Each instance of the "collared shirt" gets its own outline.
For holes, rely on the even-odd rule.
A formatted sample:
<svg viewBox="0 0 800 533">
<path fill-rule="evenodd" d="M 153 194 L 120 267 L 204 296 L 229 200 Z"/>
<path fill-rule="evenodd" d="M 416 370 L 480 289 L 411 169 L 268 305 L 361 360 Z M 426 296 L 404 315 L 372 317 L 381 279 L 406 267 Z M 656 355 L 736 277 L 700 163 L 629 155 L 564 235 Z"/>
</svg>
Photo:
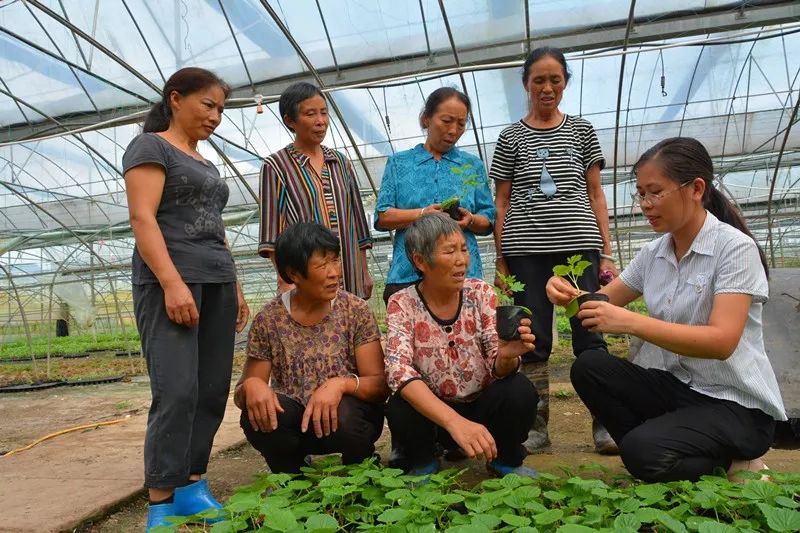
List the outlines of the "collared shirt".
<svg viewBox="0 0 800 533">
<path fill-rule="evenodd" d="M 650 315 L 666 322 L 690 325 L 707 325 L 711 313 L 715 295 L 728 293 L 749 294 L 752 299 L 742 336 L 733 354 L 725 360 L 707 359 L 684 356 L 645 342 L 634 362 L 640 366 L 666 370 L 698 392 L 711 397 L 732 401 L 749 408 L 758 408 L 778 420 L 787 420 L 775 375 L 765 352 L 762 331 L 762 304 L 768 300 L 768 284 L 755 242 L 751 238 L 707 212 L 705 222 L 686 255 L 677 263 L 671 235 L 667 234 L 645 245 L 619 277 L 625 285 L 643 295 Z"/>
<path fill-rule="evenodd" d="M 438 398 L 448 401 L 465 402 L 473 400 L 493 381 L 491 374 L 498 350 L 498 339 L 495 327 L 496 296 L 492 287 L 480 279 L 466 279 L 461 294 L 461 301 L 455 320 L 443 321 L 431 314 L 416 285 L 405 288 L 391 296 L 387 308 L 387 325 L 388 331 L 385 354 L 385 369 L 389 387 L 395 392 L 412 380 L 421 379 Z"/>
<path fill-rule="evenodd" d="M 260 240 L 258 250 L 260 255 L 265 256 L 274 251 L 277 238 L 286 227 L 298 222 L 316 222 L 332 229 L 340 239 L 344 289 L 361 297 L 366 297 L 364 270 L 360 250 L 372 247 L 372 243 L 356 177 L 350 162 L 343 154 L 323 146 L 324 164 L 323 172 L 319 176 L 312 167 L 308 156 L 294 149 L 292 144 L 265 158 L 261 172 L 260 183 Z"/>
<path fill-rule="evenodd" d="M 379 224 L 379 214 L 391 208 L 406 209 L 419 209 L 435 203 L 440 203 L 454 196 L 460 197 L 460 205 L 472 213 L 485 216 L 493 227 L 496 211 L 489 187 L 483 162 L 477 157 L 454 147 L 448 150 L 438 162 L 420 143 L 415 148 L 397 153 L 388 159 L 377 200 L 374 219 L 375 230 L 386 231 Z M 405 252 L 405 229 L 398 229 L 395 235 L 392 262 L 385 283 L 410 283 L 418 280 L 419 276 L 414 269 Z M 474 233 L 465 229 L 464 234 L 470 254 L 470 263 L 466 277 L 481 279 L 483 276 L 478 245 Z M 468 172 L 478 174 L 474 180 L 480 184 L 476 187 L 468 186 L 464 195 L 463 179 Z M 450 170 L 455 167 L 462 167 L 466 164 L 472 164 L 471 168 L 459 175 Z"/>
</svg>

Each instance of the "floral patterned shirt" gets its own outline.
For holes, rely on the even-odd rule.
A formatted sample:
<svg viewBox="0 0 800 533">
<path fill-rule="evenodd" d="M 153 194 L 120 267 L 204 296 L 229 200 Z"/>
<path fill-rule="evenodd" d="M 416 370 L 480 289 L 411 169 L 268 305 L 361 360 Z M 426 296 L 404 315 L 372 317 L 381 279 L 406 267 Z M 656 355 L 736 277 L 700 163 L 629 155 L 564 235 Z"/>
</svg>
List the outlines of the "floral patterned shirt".
<svg viewBox="0 0 800 533">
<path fill-rule="evenodd" d="M 280 297 L 268 302 L 254 318 L 249 335 L 246 353 L 248 357 L 272 361 L 271 385 L 274 390 L 306 405 L 313 393 L 329 378 L 358 373 L 355 352 L 356 347 L 381 339 L 374 316 L 365 301 L 347 291 L 339 291 L 333 302 L 331 311 L 320 323 L 310 326 L 301 325 L 291 317 Z"/>
<path fill-rule="evenodd" d="M 454 320 L 442 321 L 430 312 L 416 285 L 408 287 L 396 293 L 390 298 L 387 309 L 388 336 L 385 353 L 385 366 L 389 387 L 396 392 L 413 379 L 422 379 L 435 395 L 444 401 L 465 402 L 473 400 L 493 381 L 491 374 L 498 348 L 498 339 L 495 327 L 496 297 L 492 287 L 480 279 L 466 279 L 462 290 L 459 310 Z"/>
</svg>

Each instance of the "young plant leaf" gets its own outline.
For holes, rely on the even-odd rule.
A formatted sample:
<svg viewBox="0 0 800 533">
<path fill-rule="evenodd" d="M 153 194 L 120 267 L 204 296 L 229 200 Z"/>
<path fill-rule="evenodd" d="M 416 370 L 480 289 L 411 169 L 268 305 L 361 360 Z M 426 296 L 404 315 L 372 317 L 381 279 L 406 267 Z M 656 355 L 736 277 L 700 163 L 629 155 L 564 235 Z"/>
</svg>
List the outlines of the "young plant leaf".
<svg viewBox="0 0 800 533">
<path fill-rule="evenodd" d="M 274 509 L 274 508 L 265 513 L 264 522 L 264 526 L 277 531 L 288 531 L 296 528 L 298 524 L 294 515 L 290 509 Z"/>
<path fill-rule="evenodd" d="M 504 514 L 499 518 L 504 522 L 512 526 L 521 527 L 527 526 L 531 524 L 530 518 L 523 516 L 516 515 L 512 514 Z"/>
<path fill-rule="evenodd" d="M 389 509 L 381 513 L 377 518 L 379 522 L 386 523 L 393 523 L 398 522 L 407 518 L 410 513 L 406 509 L 392 508 L 394 509 Z"/>
<path fill-rule="evenodd" d="M 800 531 L 800 512 L 794 510 L 783 508 L 778 508 L 762 503 L 756 504 L 767 520 L 767 524 L 772 531 L 787 532 L 795 532 Z"/>
<path fill-rule="evenodd" d="M 562 519 L 565 513 L 560 509 L 551 509 L 545 512 L 535 515 L 533 518 L 537 526 L 543 526 L 552 524 Z"/>
<path fill-rule="evenodd" d="M 319 533 L 331 533 L 339 529 L 339 524 L 336 519 L 329 515 L 325 514 L 316 514 L 311 516 L 306 520 L 305 525 L 307 530 Z"/>
<path fill-rule="evenodd" d="M 553 274 L 557 276 L 566 277 L 571 271 L 570 267 L 567 265 L 557 265 L 553 267 Z"/>
<path fill-rule="evenodd" d="M 569 302 L 565 308 L 565 315 L 567 318 L 571 318 L 577 314 L 579 310 L 579 305 L 576 298 Z"/>
</svg>

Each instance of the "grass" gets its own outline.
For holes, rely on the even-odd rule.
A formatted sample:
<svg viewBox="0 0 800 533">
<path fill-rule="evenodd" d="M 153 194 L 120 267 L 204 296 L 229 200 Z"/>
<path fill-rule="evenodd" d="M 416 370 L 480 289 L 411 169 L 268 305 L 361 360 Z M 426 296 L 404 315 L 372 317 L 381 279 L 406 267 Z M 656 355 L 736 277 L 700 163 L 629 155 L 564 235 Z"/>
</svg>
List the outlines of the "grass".
<svg viewBox="0 0 800 533">
<path fill-rule="evenodd" d="M 0 386 L 37 383 L 45 381 L 56 381 L 61 380 L 74 381 L 121 376 L 128 378 L 147 374 L 145 360 L 140 356 L 134 356 L 130 358 L 126 356 L 119 357 L 109 354 L 93 354 L 86 358 L 74 359 L 52 359 L 49 366 L 43 361 L 24 363 L 7 363 L 0 362 Z M 244 352 L 235 352 L 233 368 L 235 376 L 241 369 L 244 362 Z"/>
<path fill-rule="evenodd" d="M 87 334 L 64 337 L 53 337 L 48 340 L 47 336 L 34 336 L 30 347 L 26 338 L 0 344 L 0 361 L 9 359 L 34 357 L 43 358 L 47 356 L 49 341 L 50 355 L 81 354 L 90 351 L 126 351 L 129 345 L 132 352 L 140 349 L 138 331 L 129 331 L 125 333 L 100 333 L 95 336 Z"/>
</svg>

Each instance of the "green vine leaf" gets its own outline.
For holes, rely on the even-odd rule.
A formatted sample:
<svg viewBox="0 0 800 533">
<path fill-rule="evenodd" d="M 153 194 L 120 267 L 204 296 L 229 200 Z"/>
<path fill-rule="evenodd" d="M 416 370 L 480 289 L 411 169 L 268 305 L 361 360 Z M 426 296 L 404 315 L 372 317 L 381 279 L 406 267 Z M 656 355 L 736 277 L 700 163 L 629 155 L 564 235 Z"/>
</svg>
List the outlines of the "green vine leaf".
<svg viewBox="0 0 800 533">
<path fill-rule="evenodd" d="M 778 508 L 762 503 L 758 503 L 757 505 L 767 520 L 767 524 L 772 531 L 785 532 L 795 532 L 800 531 L 800 512 L 794 510 L 783 508 Z"/>
<path fill-rule="evenodd" d="M 339 523 L 332 516 L 324 514 L 316 514 L 311 516 L 306 520 L 305 525 L 306 529 L 312 531 L 319 533 L 331 533 L 339 529 Z"/>
</svg>

